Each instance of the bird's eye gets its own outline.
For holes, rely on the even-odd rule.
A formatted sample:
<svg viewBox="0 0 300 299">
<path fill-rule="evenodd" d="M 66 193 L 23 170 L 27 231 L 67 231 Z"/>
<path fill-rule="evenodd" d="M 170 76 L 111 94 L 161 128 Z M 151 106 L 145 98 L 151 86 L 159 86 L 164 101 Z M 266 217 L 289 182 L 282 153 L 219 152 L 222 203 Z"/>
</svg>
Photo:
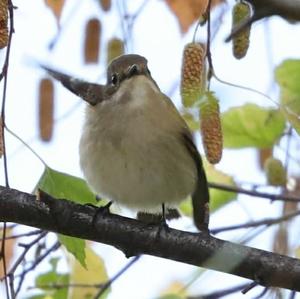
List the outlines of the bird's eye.
<svg viewBox="0 0 300 299">
<path fill-rule="evenodd" d="M 117 85 L 119 80 L 118 76 L 116 75 L 118 74 L 113 74 L 111 78 L 111 81 L 113 85 Z"/>
</svg>

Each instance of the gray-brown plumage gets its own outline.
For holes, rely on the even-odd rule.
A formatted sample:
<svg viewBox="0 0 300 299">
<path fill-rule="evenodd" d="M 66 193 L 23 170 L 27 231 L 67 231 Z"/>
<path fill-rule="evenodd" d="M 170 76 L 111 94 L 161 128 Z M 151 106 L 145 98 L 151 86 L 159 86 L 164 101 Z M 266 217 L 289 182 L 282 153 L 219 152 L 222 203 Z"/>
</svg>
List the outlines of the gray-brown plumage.
<svg viewBox="0 0 300 299">
<path fill-rule="evenodd" d="M 90 84 L 70 77 L 48 69 L 51 74 L 70 90 L 81 97 L 90 104 L 86 109 L 86 116 L 80 143 L 80 164 L 85 177 L 89 185 L 97 194 L 135 210 L 148 213 L 159 213 L 163 203 L 167 209 L 172 209 L 191 194 L 194 211 L 194 220 L 197 227 L 202 230 L 208 230 L 209 214 L 209 195 L 206 178 L 201 159 L 192 138 L 189 128 L 169 98 L 161 92 L 157 84 L 153 79 L 147 66 L 147 61 L 144 57 L 134 54 L 121 56 L 112 61 L 107 70 L 107 85 Z"/>
</svg>

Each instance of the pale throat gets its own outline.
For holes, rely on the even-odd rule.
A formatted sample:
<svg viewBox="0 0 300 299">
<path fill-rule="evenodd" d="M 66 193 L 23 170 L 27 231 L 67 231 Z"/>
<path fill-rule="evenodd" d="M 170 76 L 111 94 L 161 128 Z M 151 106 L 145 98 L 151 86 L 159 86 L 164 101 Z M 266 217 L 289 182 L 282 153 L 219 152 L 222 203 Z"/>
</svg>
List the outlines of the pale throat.
<svg viewBox="0 0 300 299">
<path fill-rule="evenodd" d="M 142 106 L 154 96 L 160 93 L 159 88 L 150 79 L 143 75 L 139 75 L 129 79 L 125 80 L 120 87 L 116 94 L 116 101 L 123 101 L 124 98 L 128 99 L 132 108 L 136 108 Z"/>
</svg>

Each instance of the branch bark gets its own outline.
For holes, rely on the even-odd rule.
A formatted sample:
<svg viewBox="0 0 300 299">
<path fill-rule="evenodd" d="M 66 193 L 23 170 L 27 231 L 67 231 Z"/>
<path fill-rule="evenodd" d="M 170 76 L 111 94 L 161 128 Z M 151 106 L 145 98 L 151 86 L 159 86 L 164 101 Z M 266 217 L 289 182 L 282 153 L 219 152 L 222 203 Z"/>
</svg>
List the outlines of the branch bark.
<svg viewBox="0 0 300 299">
<path fill-rule="evenodd" d="M 231 40 L 234 36 L 240 33 L 243 29 L 257 21 L 267 17 L 275 16 L 276 15 L 281 17 L 292 23 L 299 22 L 300 20 L 300 0 L 246 0 L 253 5 L 253 12 L 252 16 L 235 27 L 225 41 L 227 42 Z"/>
<path fill-rule="evenodd" d="M 81 205 L 62 199 L 56 199 L 44 194 L 39 201 L 36 196 L 16 190 L 0 186 L 0 221 L 13 222 L 67 235 L 111 245 L 123 251 L 127 257 L 142 254 L 146 254 L 169 259 L 193 265 L 228 273 L 253 280 L 264 286 L 278 287 L 300 291 L 300 261 L 297 259 L 257 249 L 244 246 L 221 240 L 204 233 L 191 233 L 173 229 L 165 230 L 158 227 L 145 224 L 136 220 L 112 214 L 101 214 L 95 218 L 96 208 Z"/>
</svg>

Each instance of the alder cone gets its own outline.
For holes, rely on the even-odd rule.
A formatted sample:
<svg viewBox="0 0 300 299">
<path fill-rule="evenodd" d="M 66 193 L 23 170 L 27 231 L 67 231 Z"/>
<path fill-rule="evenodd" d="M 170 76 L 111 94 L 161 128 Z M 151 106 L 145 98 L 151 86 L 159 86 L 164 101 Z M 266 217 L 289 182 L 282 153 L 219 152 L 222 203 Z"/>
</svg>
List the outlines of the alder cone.
<svg viewBox="0 0 300 299">
<path fill-rule="evenodd" d="M 107 65 L 115 58 L 124 54 L 124 43 L 121 39 L 115 38 L 113 38 L 109 40 L 107 46 Z"/>
<path fill-rule="evenodd" d="M 249 42 L 251 26 L 247 26 L 244 30 L 237 34 L 233 37 L 233 54 L 235 58 L 239 59 L 243 58 L 246 54 L 249 47 Z M 245 2 L 241 2 L 234 5 L 232 15 L 232 28 L 234 28 L 235 27 L 246 19 L 250 17 L 251 13 L 251 9 L 249 4 Z"/>
<path fill-rule="evenodd" d="M 7 46 L 9 37 L 8 30 L 8 0 L 0 0 L 0 49 L 1 49 Z"/>
<path fill-rule="evenodd" d="M 219 104 L 218 100 L 213 93 L 207 92 L 201 98 L 199 110 L 200 114 L 200 126 L 203 144 L 207 160 L 212 164 L 216 164 L 221 160 L 223 147 L 223 139 L 221 123 L 220 116 L 220 111 Z"/>
<path fill-rule="evenodd" d="M 95 18 L 89 20 L 86 26 L 85 34 L 84 51 L 84 55 L 85 63 L 97 63 L 99 59 L 99 49 L 100 45 L 101 29 L 101 24 L 99 20 Z"/>
<path fill-rule="evenodd" d="M 182 102 L 185 107 L 190 107 L 198 100 L 199 100 L 204 91 L 205 87 L 206 70 L 205 63 L 206 48 L 203 44 L 195 43 L 190 43 L 185 46 L 183 54 L 181 76 L 181 89 L 180 87 Z"/>
<path fill-rule="evenodd" d="M 280 160 L 273 157 L 271 157 L 266 160 L 264 167 L 268 183 L 269 184 L 273 186 L 285 186 L 287 181 L 287 177 L 285 168 Z"/>
<path fill-rule="evenodd" d="M 54 85 L 52 80 L 47 78 L 45 78 L 40 81 L 39 90 L 39 127 L 40 137 L 42 141 L 46 141 L 47 142 L 51 140 L 53 134 L 54 114 Z"/>
</svg>

